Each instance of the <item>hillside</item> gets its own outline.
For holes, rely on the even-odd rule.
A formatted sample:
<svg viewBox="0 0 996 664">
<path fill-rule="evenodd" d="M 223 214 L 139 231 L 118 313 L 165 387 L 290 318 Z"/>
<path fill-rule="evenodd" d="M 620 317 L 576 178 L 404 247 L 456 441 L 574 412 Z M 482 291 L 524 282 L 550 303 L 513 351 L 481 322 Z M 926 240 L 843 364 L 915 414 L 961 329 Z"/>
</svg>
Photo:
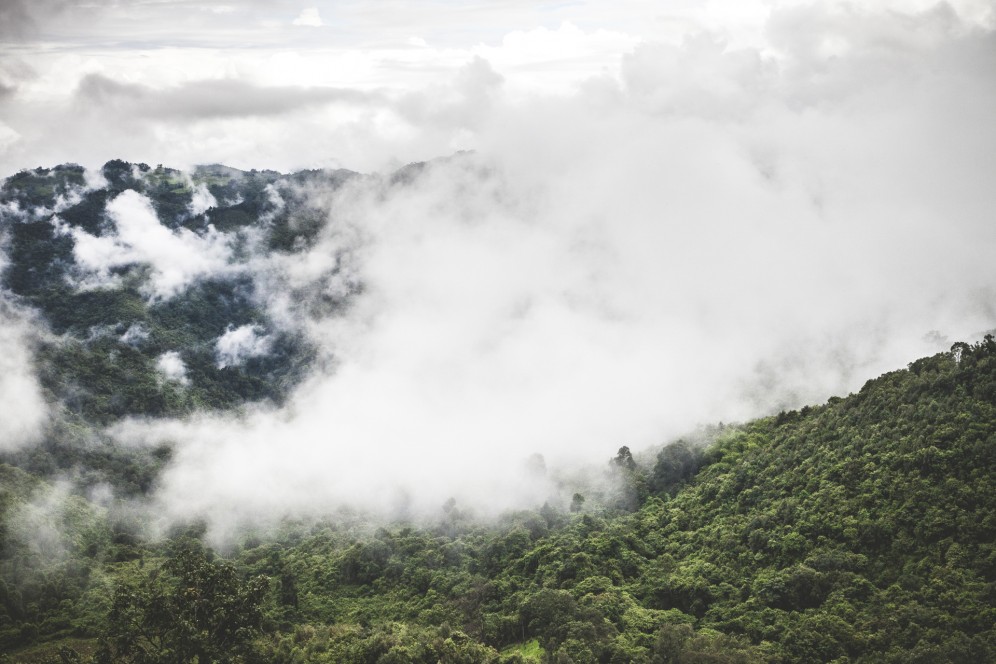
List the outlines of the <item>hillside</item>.
<svg viewBox="0 0 996 664">
<path fill-rule="evenodd" d="M 261 399 L 279 401 L 299 376 L 299 366 L 312 357 L 302 336 L 274 319 L 259 297 L 260 277 L 249 266 L 255 255 L 292 254 L 311 243 L 329 211 L 314 207 L 315 198 L 305 195 L 309 182 L 320 179 L 324 187 L 334 187 L 354 174 L 305 172 L 286 177 L 272 172 L 244 172 L 222 167 L 202 167 L 188 175 L 166 168 L 110 161 L 102 169 L 103 182 L 88 187 L 81 167 L 70 165 L 21 172 L 7 180 L 0 195 L 0 216 L 9 264 L 3 272 L 3 287 L 40 313 L 57 340 L 41 346 L 42 384 L 73 413 L 102 424 L 129 415 L 170 416 L 202 408 L 226 408 Z M 255 352 L 250 342 L 263 340 L 268 353 Z M 231 348 L 227 360 L 218 344 L 226 338 Z"/>
<path fill-rule="evenodd" d="M 357 175 L 346 171 L 283 174 L 207 166 L 188 172 L 111 160 L 96 174 L 73 164 L 23 171 L 7 179 L 0 190 L 0 242 L 6 258 L 1 279 L 4 305 L 33 320 L 40 333 L 32 339 L 34 365 L 46 401 L 54 407 L 42 445 L 21 452 L 14 462 L 37 473 L 82 472 L 86 484 L 109 482 L 122 492 L 137 494 L 148 490 L 153 477 L 145 470 L 160 465 L 169 450 L 121 450 L 108 445 L 100 429 L 128 417 L 177 417 L 199 412 L 240 409 L 250 404 L 280 404 L 303 376 L 331 359 L 320 358 L 299 323 L 313 310 L 332 311 L 345 306 L 356 285 L 340 278 L 335 255 L 311 283 L 294 286 L 281 281 L 280 267 L 311 246 L 329 216 L 328 202 L 313 191 L 331 192 Z M 290 297 L 277 312 L 264 292 L 278 291 Z"/>
<path fill-rule="evenodd" d="M 870 381 L 857 393 L 743 424 L 713 426 L 701 440 L 670 441 L 644 466 L 626 449 L 607 444 L 604 469 L 613 490 L 579 486 L 570 506 L 550 503 L 488 521 L 450 500 L 430 519 L 379 521 L 358 510 L 285 521 L 277 529 L 246 532 L 230 547 L 212 551 L 201 522 L 177 523 L 161 542 L 141 537 L 144 510 L 173 454 L 171 446 L 121 448 L 105 435 L 105 427 L 129 417 L 163 418 L 281 403 L 322 358 L 303 329 L 259 293 L 275 293 L 273 261 L 290 260 L 314 242 L 332 210 L 311 192 L 334 190 L 361 175 L 344 172 L 273 173 L 206 167 L 187 175 L 170 169 L 110 161 L 96 185 L 79 166 L 27 171 L 8 179 L 0 192 L 0 223 L 7 260 L 1 279 L 9 304 L 41 329 L 32 359 L 53 415 L 39 443 L 0 453 L 0 654 L 0 661 L 482 662 L 982 662 L 996 660 L 996 339 L 961 344 Z M 362 288 L 342 277 L 339 256 L 319 279 L 340 287 L 294 291 L 289 306 L 336 312 Z M 170 233 L 144 244 L 148 229 L 129 229 L 114 205 L 132 205 L 129 218 L 157 219 Z M 172 273 L 166 265 L 182 256 L 197 256 Z M 382 184 L 405 187 L 407 169 Z"/>
</svg>

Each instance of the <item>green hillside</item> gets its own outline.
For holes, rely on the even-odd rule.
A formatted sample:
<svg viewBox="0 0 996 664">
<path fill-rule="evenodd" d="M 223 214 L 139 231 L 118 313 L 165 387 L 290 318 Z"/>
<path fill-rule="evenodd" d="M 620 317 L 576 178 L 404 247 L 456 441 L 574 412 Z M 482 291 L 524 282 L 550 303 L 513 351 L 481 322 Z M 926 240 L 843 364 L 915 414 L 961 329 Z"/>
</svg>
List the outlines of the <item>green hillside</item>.
<svg viewBox="0 0 996 664">
<path fill-rule="evenodd" d="M 573 500 L 484 521 L 450 501 L 428 520 L 384 522 L 347 510 L 321 521 L 285 521 L 276 532 L 247 532 L 232 549 L 212 551 L 201 523 L 178 524 L 163 542 L 140 538 L 141 507 L 172 454 L 171 448 L 120 449 L 102 434 L 102 427 L 129 415 L 170 416 L 267 400 L 278 403 L 300 379 L 315 350 L 296 331 L 284 328 L 254 296 L 259 283 L 235 250 L 225 276 L 200 279 L 172 298 L 150 296 L 151 271 L 141 264 L 119 266 L 118 279 L 90 291 L 72 286 L 77 253 L 61 223 L 94 234 L 113 232 L 103 211 L 108 196 L 125 189 L 146 192 L 161 223 L 208 237 L 207 223 L 248 242 L 250 227 L 271 254 L 300 252 L 321 230 L 328 213 L 308 206 L 299 186 L 315 179 L 336 187 L 354 175 L 320 172 L 291 175 L 206 167 L 187 178 L 172 170 L 113 162 L 103 168 L 107 184 L 82 194 L 83 170 L 72 166 L 21 173 L 5 182 L 1 198 L 7 263 L 2 283 L 21 308 L 37 312 L 50 333 L 37 345 L 35 360 L 45 391 L 59 412 L 39 444 L 0 457 L 0 662 L 452 662 L 697 663 L 750 662 L 950 663 L 996 661 L 996 340 L 990 335 L 869 381 L 858 393 L 744 424 L 711 427 L 703 441 L 675 441 L 660 449 L 653 464 L 641 465 L 627 448 L 607 448 L 604 470 L 615 489 L 564 485 Z M 230 328 L 253 324 L 273 337 L 270 352 L 234 366 L 219 366 L 217 339 Z M 175 351 L 187 368 L 184 389 L 164 378 L 159 357 Z M 192 214 L 193 188 L 203 183 L 217 206 Z M 285 203 L 278 211 L 267 207 L 275 189 Z"/>
<path fill-rule="evenodd" d="M 19 470 L 3 466 L 2 640 L 12 662 L 27 644 L 73 638 L 96 639 L 120 661 L 178 661 L 161 652 L 146 660 L 124 654 L 155 650 L 154 641 L 122 627 L 123 615 L 170 642 L 188 628 L 170 624 L 188 601 L 217 602 L 216 615 L 257 616 L 238 630 L 243 661 L 328 662 L 486 661 L 663 662 L 990 662 L 996 652 L 995 553 L 996 342 L 989 337 L 868 382 L 859 393 L 819 406 L 724 429 L 700 458 L 701 467 L 691 480 L 650 493 L 632 513 L 612 507 L 570 513 L 551 508 L 512 514 L 486 528 L 452 508 L 433 525 L 393 524 L 374 529 L 357 519 L 287 527 L 279 537 L 248 539 L 224 560 L 203 549 L 196 524 L 159 546 L 137 541 L 95 507 L 67 493 L 57 512 L 66 555 L 57 562 L 40 562 L 12 533 L 10 522 L 40 482 Z M 654 469 L 611 463 L 623 483 L 648 486 L 673 470 L 676 455 L 664 448 Z M 164 613 L 151 610 L 155 597 L 178 609 Z"/>
</svg>

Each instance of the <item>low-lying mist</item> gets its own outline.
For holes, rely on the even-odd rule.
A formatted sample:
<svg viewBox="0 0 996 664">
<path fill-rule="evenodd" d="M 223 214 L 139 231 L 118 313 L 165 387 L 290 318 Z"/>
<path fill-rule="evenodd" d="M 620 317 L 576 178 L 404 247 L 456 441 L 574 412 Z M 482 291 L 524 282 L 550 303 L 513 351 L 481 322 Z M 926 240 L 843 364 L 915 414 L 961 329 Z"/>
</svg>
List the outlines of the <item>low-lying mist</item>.
<svg viewBox="0 0 996 664">
<path fill-rule="evenodd" d="M 129 420 L 109 432 L 123 445 L 175 444 L 175 452 L 153 493 L 154 513 L 166 520 L 200 517 L 222 533 L 238 522 L 265 522 L 287 515 L 325 515 L 350 504 L 385 514 L 434 513 L 449 497 L 483 515 L 558 498 L 557 477 L 579 466 L 602 467 L 622 444 L 638 450 L 658 445 L 705 422 L 744 420 L 856 390 L 868 379 L 996 327 L 996 224 L 996 161 L 994 34 L 929 12 L 902 26 L 870 15 L 842 41 L 831 18 L 800 10 L 781 13 L 767 28 L 779 57 L 704 37 L 676 46 L 645 44 L 623 59 L 618 73 L 590 80 L 573 95 L 505 100 L 493 71 L 472 111 L 474 151 L 431 162 L 398 178 L 361 178 L 309 194 L 330 201 L 331 214 L 315 244 L 303 256 L 258 258 L 262 297 L 274 317 L 305 332 L 320 350 L 312 373 L 283 407 L 258 406 L 244 412 L 167 421 Z M 360 284 L 346 306 L 322 311 L 298 300 L 350 291 L 343 284 Z M 540 479 L 525 466 L 532 454 L 543 454 L 549 472 Z M 831 57 L 811 44 L 837 45 Z"/>
</svg>

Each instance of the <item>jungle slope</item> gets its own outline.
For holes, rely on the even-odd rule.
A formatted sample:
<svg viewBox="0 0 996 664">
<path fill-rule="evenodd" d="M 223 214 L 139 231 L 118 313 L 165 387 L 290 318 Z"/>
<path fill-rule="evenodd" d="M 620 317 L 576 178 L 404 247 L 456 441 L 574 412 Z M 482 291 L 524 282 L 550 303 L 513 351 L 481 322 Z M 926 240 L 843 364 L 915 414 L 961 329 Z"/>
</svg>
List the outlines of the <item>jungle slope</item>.
<svg viewBox="0 0 996 664">
<path fill-rule="evenodd" d="M 144 612 L 153 598 L 172 597 L 179 612 L 191 587 L 218 604 L 217 616 L 233 611 L 225 601 L 255 584 L 260 621 L 247 627 L 245 658 L 292 662 L 523 661 L 590 662 L 945 662 L 992 661 L 996 648 L 995 456 L 996 342 L 989 336 L 868 382 L 860 392 L 819 406 L 725 428 L 699 459 L 688 446 L 663 448 L 655 468 L 642 468 L 618 457 L 608 466 L 622 486 L 614 501 L 574 512 L 552 507 L 507 515 L 500 524 L 482 525 L 450 504 L 435 524 L 392 524 L 376 529 L 354 513 L 320 524 L 290 524 L 274 537 L 248 537 L 226 560 L 204 550 L 196 524 L 159 546 L 136 541 L 78 497 L 67 499 L 63 526 L 68 541 L 78 543 L 58 565 L 43 570 L 5 536 L 2 639 L 10 650 L 38 641 L 66 639 L 104 635 L 103 643 L 145 648 L 155 662 L 169 659 L 136 637 L 121 636 L 121 615 L 176 639 L 178 626 Z M 16 514 L 39 481 L 7 467 L 3 500 L 5 520 Z M 693 478 L 683 480 L 680 464 L 702 464 Z M 622 510 L 628 498 L 638 500 L 635 511 Z M 175 561 L 199 560 L 192 569 Z"/>
</svg>

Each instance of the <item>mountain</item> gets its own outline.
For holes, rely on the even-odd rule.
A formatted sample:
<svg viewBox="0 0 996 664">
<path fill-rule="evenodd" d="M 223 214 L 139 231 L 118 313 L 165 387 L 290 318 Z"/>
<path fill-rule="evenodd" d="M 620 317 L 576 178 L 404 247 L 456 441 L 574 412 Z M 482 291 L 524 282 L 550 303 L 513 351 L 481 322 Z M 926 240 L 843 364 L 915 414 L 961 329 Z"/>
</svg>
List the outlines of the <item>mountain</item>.
<svg viewBox="0 0 996 664">
<path fill-rule="evenodd" d="M 39 473 L 82 472 L 88 485 L 107 482 L 131 494 L 148 490 L 152 477 L 143 469 L 160 464 L 168 451 L 121 450 L 108 444 L 100 429 L 128 417 L 177 417 L 199 412 L 241 409 L 251 404 L 281 404 L 306 373 L 332 360 L 320 357 L 300 326 L 299 310 L 329 312 L 345 306 L 357 286 L 340 277 L 336 255 L 312 284 L 288 286 L 273 266 L 293 261 L 312 244 L 329 216 L 328 201 L 313 191 L 332 192 L 359 175 L 346 171 L 305 171 L 286 176 L 270 171 L 244 171 L 222 166 L 200 166 L 190 173 L 115 160 L 94 173 L 73 164 L 23 171 L 7 179 L 0 190 L 0 238 L 6 259 L 0 280 L 6 306 L 35 321 L 44 332 L 32 340 L 34 364 L 43 394 L 55 411 L 41 445 L 15 457 L 19 465 Z M 279 319 L 265 291 L 284 291 L 289 298 Z M 336 289 L 320 287 L 332 281 Z"/>
<path fill-rule="evenodd" d="M 105 435 L 106 427 L 133 417 L 178 417 L 281 403 L 323 358 L 293 317 L 273 305 L 278 261 L 297 261 L 335 213 L 315 191 L 336 191 L 365 176 L 341 171 L 284 174 L 209 166 L 189 173 L 110 161 L 98 175 L 72 165 L 19 173 L 0 189 L 0 221 L 7 261 L 1 278 L 8 306 L 42 330 L 32 353 L 43 391 L 55 412 L 40 442 L 0 453 L 0 653 L 0 661 L 525 662 L 980 662 L 996 660 L 996 342 L 991 335 L 870 380 L 856 393 L 742 424 L 718 425 L 644 455 L 607 448 L 603 485 L 563 485 L 575 499 L 484 520 L 450 500 L 431 518 L 382 521 L 356 510 L 286 521 L 274 530 L 249 530 L 214 551 L 200 522 L 178 523 L 159 541 L 141 536 L 158 476 L 170 463 L 172 447 L 124 448 Z M 338 287 L 293 290 L 285 306 L 334 312 L 346 308 L 362 286 L 347 279 L 348 256 L 334 257 L 317 279 Z M 416 166 L 384 180 L 382 186 L 406 186 Z"/>
<path fill-rule="evenodd" d="M 38 311 L 57 339 L 41 344 L 42 385 L 72 413 L 102 424 L 130 415 L 179 415 L 203 408 L 228 408 L 263 399 L 279 402 L 300 377 L 300 366 L 312 360 L 312 351 L 299 333 L 281 326 L 259 301 L 260 280 L 249 264 L 259 254 L 293 254 L 311 243 L 329 210 L 314 207 L 315 198 L 303 194 L 314 180 L 331 189 L 356 175 L 348 172 L 301 172 L 288 177 L 272 172 L 244 172 L 221 166 L 199 167 L 188 176 L 171 169 L 111 161 L 99 173 L 104 181 L 88 188 L 82 167 L 70 165 L 21 172 L 5 181 L 0 198 L 8 264 L 1 284 L 24 304 Z M 242 347 L 243 355 L 225 362 L 217 343 L 235 331 L 245 331 L 240 340 L 266 344 L 267 353 L 255 353 Z"/>
</svg>

